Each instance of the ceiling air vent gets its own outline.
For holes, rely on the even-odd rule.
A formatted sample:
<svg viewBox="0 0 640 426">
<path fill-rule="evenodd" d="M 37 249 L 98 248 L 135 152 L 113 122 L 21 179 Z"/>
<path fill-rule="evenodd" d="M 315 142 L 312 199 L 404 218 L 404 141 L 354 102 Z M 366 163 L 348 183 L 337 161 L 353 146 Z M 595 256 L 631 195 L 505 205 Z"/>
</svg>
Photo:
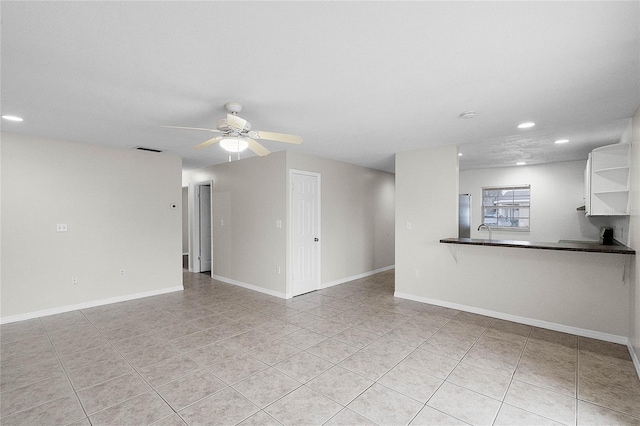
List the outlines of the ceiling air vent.
<svg viewBox="0 0 640 426">
<path fill-rule="evenodd" d="M 135 150 L 137 150 L 149 152 L 160 153 L 164 151 L 160 150 L 146 147 L 139 146 L 132 148 Z"/>
</svg>

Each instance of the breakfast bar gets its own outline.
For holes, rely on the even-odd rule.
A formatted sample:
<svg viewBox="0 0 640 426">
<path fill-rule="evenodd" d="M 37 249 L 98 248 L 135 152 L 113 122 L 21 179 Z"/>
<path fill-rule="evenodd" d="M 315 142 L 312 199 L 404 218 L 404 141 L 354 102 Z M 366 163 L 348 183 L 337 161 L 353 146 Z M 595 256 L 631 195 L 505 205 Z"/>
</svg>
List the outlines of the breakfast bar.
<svg viewBox="0 0 640 426">
<path fill-rule="evenodd" d="M 586 242 L 565 240 L 561 240 L 556 243 L 507 240 L 481 239 L 470 238 L 446 238 L 440 240 L 440 243 L 449 244 L 455 244 L 481 246 L 485 246 L 506 247 L 524 249 L 549 250 L 599 253 L 618 254 L 635 255 L 635 250 L 616 241 L 611 245 L 604 245 L 597 242 Z"/>
</svg>

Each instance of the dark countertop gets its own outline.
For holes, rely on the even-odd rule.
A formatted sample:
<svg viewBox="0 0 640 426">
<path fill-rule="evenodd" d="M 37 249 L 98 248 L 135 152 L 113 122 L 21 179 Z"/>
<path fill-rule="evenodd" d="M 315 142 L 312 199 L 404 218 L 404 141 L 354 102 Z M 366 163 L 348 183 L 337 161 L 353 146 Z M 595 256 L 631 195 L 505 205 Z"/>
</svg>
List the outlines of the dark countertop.
<svg viewBox="0 0 640 426">
<path fill-rule="evenodd" d="M 465 238 L 448 238 L 440 240 L 440 243 L 453 244 L 506 247 L 532 249 L 583 252 L 618 254 L 626 254 L 635 255 L 635 250 L 621 244 L 616 241 L 614 245 L 603 245 L 595 243 L 585 242 L 575 242 L 563 241 L 555 243 L 506 240 L 496 240 Z"/>
</svg>

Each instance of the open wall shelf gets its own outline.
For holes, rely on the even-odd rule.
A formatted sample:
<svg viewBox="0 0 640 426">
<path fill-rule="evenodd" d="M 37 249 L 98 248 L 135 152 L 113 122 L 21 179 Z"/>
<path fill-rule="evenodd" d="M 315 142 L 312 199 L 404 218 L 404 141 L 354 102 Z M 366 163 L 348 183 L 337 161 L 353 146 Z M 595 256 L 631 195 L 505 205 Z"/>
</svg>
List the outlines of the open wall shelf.
<svg viewBox="0 0 640 426">
<path fill-rule="evenodd" d="M 630 150 L 630 144 L 615 144 L 594 149 L 590 154 L 585 175 L 585 186 L 588 190 L 586 194 L 586 215 L 628 215 L 629 209 L 629 182 L 630 170 L 629 166 Z"/>
</svg>

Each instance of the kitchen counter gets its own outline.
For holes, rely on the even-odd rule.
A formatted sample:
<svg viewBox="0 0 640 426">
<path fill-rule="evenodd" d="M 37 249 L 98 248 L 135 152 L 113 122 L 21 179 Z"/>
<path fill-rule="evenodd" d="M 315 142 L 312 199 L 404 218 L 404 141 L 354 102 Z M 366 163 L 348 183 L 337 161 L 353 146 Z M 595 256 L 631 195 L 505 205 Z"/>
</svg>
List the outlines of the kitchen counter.
<svg viewBox="0 0 640 426">
<path fill-rule="evenodd" d="M 614 245 L 604 245 L 596 243 L 562 240 L 556 243 L 504 240 L 465 238 L 448 238 L 440 240 L 440 243 L 449 244 L 454 244 L 484 246 L 508 247 L 513 248 L 563 251 L 586 252 L 616 254 L 622 254 L 635 255 L 635 250 L 621 244 L 616 241 Z"/>
</svg>

